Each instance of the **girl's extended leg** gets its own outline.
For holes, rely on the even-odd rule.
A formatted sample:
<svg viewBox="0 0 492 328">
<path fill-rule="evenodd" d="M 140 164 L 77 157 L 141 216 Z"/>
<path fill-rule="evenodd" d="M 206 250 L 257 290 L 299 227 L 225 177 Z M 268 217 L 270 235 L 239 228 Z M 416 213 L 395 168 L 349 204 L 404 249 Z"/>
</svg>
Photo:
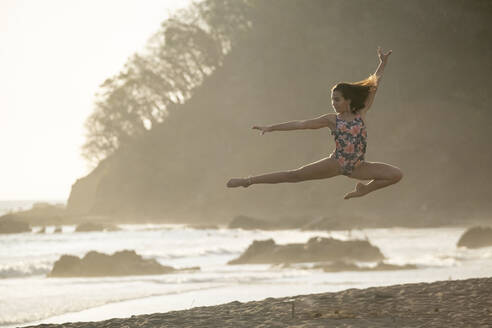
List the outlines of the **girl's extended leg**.
<svg viewBox="0 0 492 328">
<path fill-rule="evenodd" d="M 367 185 L 360 182 L 356 184 L 355 190 L 346 194 L 344 198 L 346 199 L 363 196 L 373 191 L 396 183 L 402 179 L 403 175 L 402 171 L 397 167 L 385 163 L 367 162 L 363 162 L 361 165 L 355 168 L 349 177 L 360 180 L 372 180 Z"/>
<path fill-rule="evenodd" d="M 267 183 L 271 184 L 275 183 L 290 182 L 297 182 L 309 180 L 330 178 L 341 174 L 341 169 L 337 161 L 329 157 L 328 157 L 307 165 L 306 165 L 294 170 L 283 171 L 254 176 L 247 178 L 236 178 L 230 179 L 226 186 L 231 187 L 238 187 L 240 186 L 247 187 L 252 184 Z"/>
</svg>

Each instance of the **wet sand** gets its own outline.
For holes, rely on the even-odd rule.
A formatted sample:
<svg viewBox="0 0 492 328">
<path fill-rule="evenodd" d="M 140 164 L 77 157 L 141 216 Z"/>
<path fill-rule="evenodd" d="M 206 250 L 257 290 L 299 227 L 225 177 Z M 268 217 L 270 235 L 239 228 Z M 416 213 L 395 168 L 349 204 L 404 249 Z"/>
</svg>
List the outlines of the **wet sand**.
<svg viewBox="0 0 492 328">
<path fill-rule="evenodd" d="M 134 316 L 124 319 L 112 319 L 96 322 L 83 322 L 59 324 L 45 324 L 29 327 L 57 328 L 68 327 L 72 328 L 93 327 L 99 328 L 142 327 L 352 327 L 492 327 L 492 277 L 462 280 L 453 280 L 429 283 L 404 284 L 385 287 L 376 287 L 364 289 L 350 289 L 340 292 L 302 295 L 286 298 L 268 298 L 264 300 L 244 303 L 235 302 L 214 306 L 192 308 L 188 310 Z"/>
</svg>

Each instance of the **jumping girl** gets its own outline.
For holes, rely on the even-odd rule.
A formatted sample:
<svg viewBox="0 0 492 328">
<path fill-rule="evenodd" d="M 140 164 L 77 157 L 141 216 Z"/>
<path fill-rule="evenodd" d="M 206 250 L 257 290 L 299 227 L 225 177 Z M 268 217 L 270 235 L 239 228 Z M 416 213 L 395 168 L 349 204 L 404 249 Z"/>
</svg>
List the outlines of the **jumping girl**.
<svg viewBox="0 0 492 328">
<path fill-rule="evenodd" d="M 344 199 L 363 196 L 375 190 L 397 183 L 403 176 L 402 171 L 397 167 L 383 163 L 365 161 L 364 157 L 366 150 L 367 133 L 365 123 L 366 114 L 372 104 L 391 50 L 384 54 L 379 46 L 377 50 L 379 60 L 379 64 L 375 73 L 364 80 L 354 83 L 339 83 L 334 86 L 331 91 L 332 106 L 336 113 L 326 114 L 310 120 L 294 121 L 268 126 L 255 126 L 251 128 L 260 130 L 262 135 L 267 132 L 306 129 L 316 129 L 328 127 L 335 139 L 336 149 L 328 157 L 293 170 L 270 173 L 246 178 L 233 178 L 228 181 L 227 187 L 248 187 L 254 184 L 267 183 L 298 182 L 317 179 L 324 179 L 342 175 L 359 180 L 372 180 L 366 184 L 358 182 L 353 191 L 346 194 Z"/>
</svg>

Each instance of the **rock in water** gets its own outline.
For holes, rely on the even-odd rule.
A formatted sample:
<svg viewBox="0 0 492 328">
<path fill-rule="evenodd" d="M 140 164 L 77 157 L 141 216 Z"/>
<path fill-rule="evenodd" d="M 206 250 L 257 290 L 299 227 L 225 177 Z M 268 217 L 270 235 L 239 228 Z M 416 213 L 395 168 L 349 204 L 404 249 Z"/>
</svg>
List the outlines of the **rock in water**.
<svg viewBox="0 0 492 328">
<path fill-rule="evenodd" d="M 464 232 L 457 244 L 458 247 L 477 248 L 492 246 L 492 227 L 483 227 L 479 226 L 477 227 L 473 227 Z"/>
<path fill-rule="evenodd" d="M 68 255 L 63 255 L 54 265 L 49 277 L 85 277 L 108 276 L 142 275 L 163 274 L 186 270 L 200 270 L 197 267 L 177 270 L 169 266 L 163 266 L 153 259 L 144 259 L 131 249 L 117 252 L 112 255 L 105 254 L 94 251 L 88 252 L 81 260 L 79 257 Z"/>
<path fill-rule="evenodd" d="M 254 241 L 242 255 L 238 258 L 229 262 L 228 264 L 254 264 L 298 263 L 307 262 L 334 261 L 379 261 L 385 258 L 378 248 L 372 245 L 367 241 L 360 240 L 342 241 L 331 238 L 313 237 L 305 244 L 296 244 L 278 245 L 271 239 L 263 241 Z"/>
</svg>

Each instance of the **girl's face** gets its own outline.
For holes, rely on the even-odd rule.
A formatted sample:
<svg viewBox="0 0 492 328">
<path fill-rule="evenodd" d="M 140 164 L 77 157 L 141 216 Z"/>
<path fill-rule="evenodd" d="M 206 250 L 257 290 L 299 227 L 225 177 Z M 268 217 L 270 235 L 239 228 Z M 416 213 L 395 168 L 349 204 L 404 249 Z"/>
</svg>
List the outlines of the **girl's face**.
<svg viewBox="0 0 492 328">
<path fill-rule="evenodd" d="M 350 100 L 344 98 L 341 92 L 337 90 L 332 92 L 331 98 L 332 102 L 332 106 L 334 109 L 336 113 L 340 113 L 347 112 L 350 110 Z"/>
</svg>

